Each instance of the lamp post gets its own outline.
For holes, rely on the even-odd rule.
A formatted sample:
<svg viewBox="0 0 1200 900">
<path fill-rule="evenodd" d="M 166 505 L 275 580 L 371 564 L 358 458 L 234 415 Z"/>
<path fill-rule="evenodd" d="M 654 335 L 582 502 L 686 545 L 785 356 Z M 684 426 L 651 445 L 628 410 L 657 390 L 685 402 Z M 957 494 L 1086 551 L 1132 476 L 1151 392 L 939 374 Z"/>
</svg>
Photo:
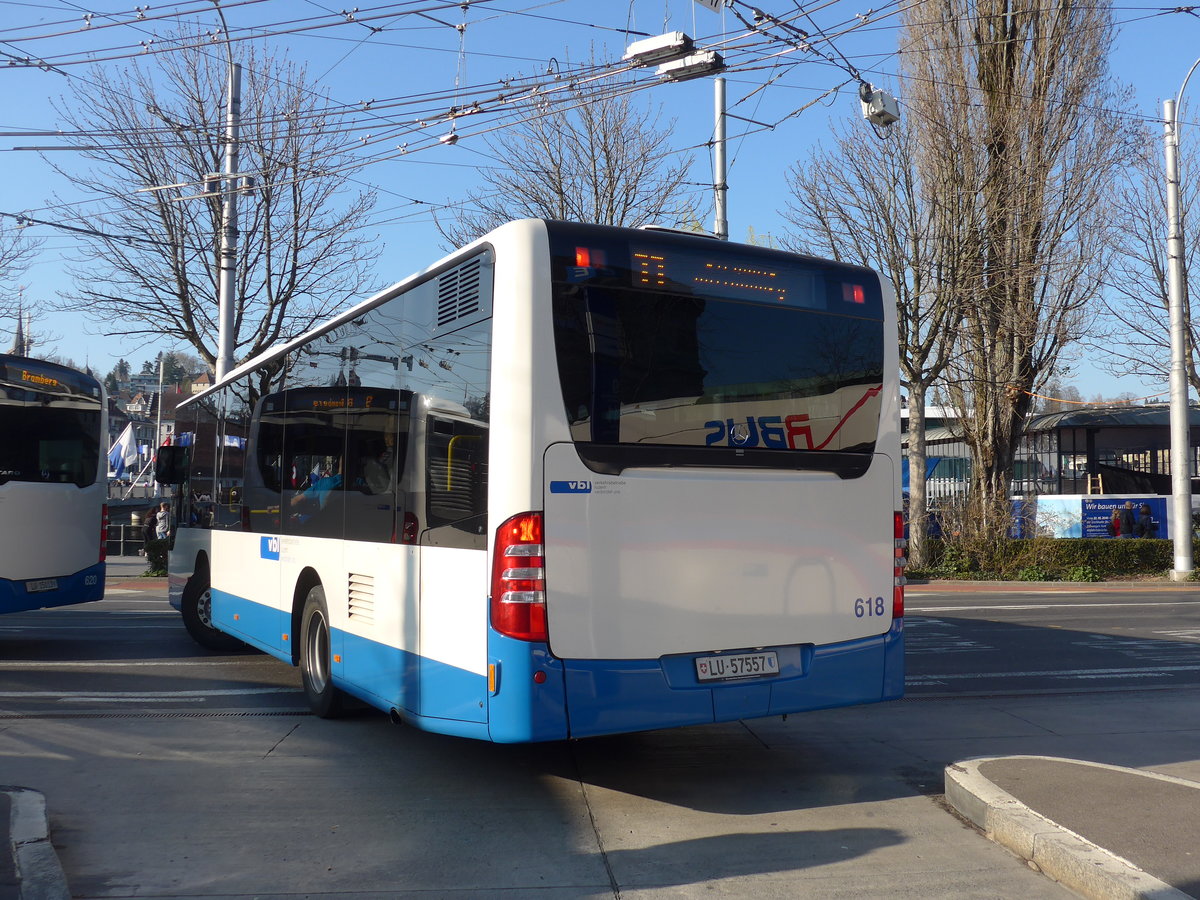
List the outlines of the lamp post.
<svg viewBox="0 0 1200 900">
<path fill-rule="evenodd" d="M 240 125 L 241 66 L 234 61 L 230 43 L 228 26 L 219 4 L 217 10 L 224 31 L 228 65 L 227 97 L 225 122 L 224 165 L 222 176 L 222 219 L 219 270 L 219 298 L 218 343 L 215 371 L 216 381 L 223 377 L 234 367 L 234 327 L 238 242 L 238 148 Z"/>
<path fill-rule="evenodd" d="M 1177 109 L 1189 79 L 1200 63 L 1199 58 L 1188 71 L 1175 99 L 1164 100 L 1164 133 L 1168 230 L 1167 249 L 1171 357 L 1170 378 L 1170 439 L 1174 565 L 1171 576 L 1174 581 L 1185 580 L 1193 570 L 1192 533 L 1191 456 L 1188 392 L 1186 365 L 1188 349 L 1183 261 L 1184 253 L 1180 204 L 1179 147 Z"/>
</svg>

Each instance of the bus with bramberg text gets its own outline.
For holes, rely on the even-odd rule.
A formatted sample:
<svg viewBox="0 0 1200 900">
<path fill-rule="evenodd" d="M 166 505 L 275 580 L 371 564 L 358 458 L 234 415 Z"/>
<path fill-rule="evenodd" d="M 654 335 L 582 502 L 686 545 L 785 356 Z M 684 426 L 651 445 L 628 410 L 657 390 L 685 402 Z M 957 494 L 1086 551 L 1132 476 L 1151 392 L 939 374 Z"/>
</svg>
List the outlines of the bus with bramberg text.
<svg viewBox="0 0 1200 900">
<path fill-rule="evenodd" d="M 0 614 L 101 600 L 104 594 L 107 517 L 107 462 L 104 445 L 107 433 L 107 401 L 103 385 L 91 375 L 58 364 L 14 355 L 0 355 L 0 536 Z"/>
<path fill-rule="evenodd" d="M 177 410 L 175 447 L 160 450 L 158 479 L 179 485 L 169 595 L 193 638 L 216 651 L 246 643 L 298 668 L 312 711 L 334 717 L 350 696 L 429 731 L 502 742 L 544 741 L 770 716 L 898 698 L 903 688 L 903 570 L 896 323 L 890 287 L 869 269 L 677 232 L 527 220 L 507 224 L 307 333 L 244 364 Z"/>
</svg>

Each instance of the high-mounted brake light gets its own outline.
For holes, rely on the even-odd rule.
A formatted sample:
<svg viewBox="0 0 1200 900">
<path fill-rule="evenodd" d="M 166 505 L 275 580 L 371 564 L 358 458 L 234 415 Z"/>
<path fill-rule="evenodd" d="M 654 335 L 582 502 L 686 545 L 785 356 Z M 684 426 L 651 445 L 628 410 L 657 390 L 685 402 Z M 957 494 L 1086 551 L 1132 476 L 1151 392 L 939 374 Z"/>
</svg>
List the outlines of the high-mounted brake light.
<svg viewBox="0 0 1200 900">
<path fill-rule="evenodd" d="M 547 641 L 545 570 L 544 547 L 542 541 L 543 516 L 541 512 L 526 512 L 508 519 L 497 529 L 494 549 L 490 609 L 492 627 L 502 634 L 524 641 Z"/>
<path fill-rule="evenodd" d="M 904 567 L 908 564 L 905 554 L 907 546 L 904 517 L 902 512 L 896 511 L 894 515 L 894 564 L 893 619 L 902 619 L 904 614 L 904 588 L 906 581 L 904 574 Z"/>
<path fill-rule="evenodd" d="M 576 247 L 575 252 L 575 265 L 581 267 L 585 268 L 596 267 L 603 267 L 605 264 L 605 254 L 603 249 L 583 247 Z"/>
<path fill-rule="evenodd" d="M 843 301 L 859 304 L 865 304 L 865 295 L 864 286 L 857 284 L 842 284 Z"/>
</svg>

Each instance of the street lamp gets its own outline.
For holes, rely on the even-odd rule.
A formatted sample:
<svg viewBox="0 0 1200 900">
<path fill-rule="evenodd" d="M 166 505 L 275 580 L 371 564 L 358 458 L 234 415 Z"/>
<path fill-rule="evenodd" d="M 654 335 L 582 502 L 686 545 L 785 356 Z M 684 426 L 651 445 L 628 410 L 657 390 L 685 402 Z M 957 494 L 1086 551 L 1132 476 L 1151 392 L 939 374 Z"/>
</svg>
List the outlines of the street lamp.
<svg viewBox="0 0 1200 900">
<path fill-rule="evenodd" d="M 1189 79 L 1200 63 L 1199 58 L 1188 71 L 1175 99 L 1164 100 L 1164 132 L 1168 229 L 1167 248 L 1171 358 L 1170 379 L 1170 449 L 1171 459 L 1174 566 L 1170 576 L 1176 581 L 1185 580 L 1193 570 L 1192 535 L 1191 454 L 1186 360 L 1188 350 L 1183 263 L 1184 254 L 1180 206 L 1177 109 Z"/>
<path fill-rule="evenodd" d="M 224 31 L 228 66 L 227 97 L 224 160 L 224 170 L 222 180 L 222 220 L 219 267 L 219 299 L 218 342 L 214 377 L 219 380 L 234 368 L 234 342 L 235 304 L 238 245 L 238 148 L 240 125 L 240 110 L 241 66 L 234 61 L 227 22 L 219 5 L 216 9 Z"/>
</svg>

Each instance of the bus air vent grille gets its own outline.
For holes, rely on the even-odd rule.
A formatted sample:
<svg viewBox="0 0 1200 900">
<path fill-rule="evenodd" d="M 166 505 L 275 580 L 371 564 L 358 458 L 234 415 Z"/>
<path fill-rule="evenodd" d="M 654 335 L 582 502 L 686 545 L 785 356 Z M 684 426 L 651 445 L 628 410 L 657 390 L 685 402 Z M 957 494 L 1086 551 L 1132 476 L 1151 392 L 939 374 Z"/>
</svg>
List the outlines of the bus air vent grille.
<svg viewBox="0 0 1200 900">
<path fill-rule="evenodd" d="M 457 320 L 477 314 L 481 307 L 481 278 L 482 258 L 476 257 L 460 266 L 443 274 L 438 281 L 438 299 L 437 326 L 441 327 Z"/>
<path fill-rule="evenodd" d="M 350 618 L 369 622 L 374 620 L 375 608 L 375 585 L 373 576 L 350 573 L 348 584 L 348 614 Z"/>
</svg>

